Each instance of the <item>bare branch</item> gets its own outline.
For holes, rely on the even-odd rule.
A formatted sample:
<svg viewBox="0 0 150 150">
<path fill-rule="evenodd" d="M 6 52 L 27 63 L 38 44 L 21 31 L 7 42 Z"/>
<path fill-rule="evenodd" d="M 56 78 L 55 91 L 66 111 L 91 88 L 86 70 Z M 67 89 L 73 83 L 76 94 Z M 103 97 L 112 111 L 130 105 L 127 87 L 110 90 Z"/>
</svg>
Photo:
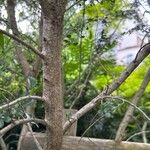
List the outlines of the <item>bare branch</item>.
<svg viewBox="0 0 150 150">
<path fill-rule="evenodd" d="M 19 38 L 20 38 L 20 34 L 18 28 L 15 14 L 16 1 L 12 0 L 7 0 L 7 5 L 6 9 L 7 8 L 8 19 L 10 26 L 11 31 L 12 29 L 12 34 Z M 24 73 L 25 77 L 28 77 L 31 72 L 31 70 L 29 62 L 27 60 L 26 55 L 25 57 L 23 50 L 22 52 L 22 47 L 19 42 L 18 43 L 15 39 L 14 44 L 16 52 L 17 60 L 21 65 L 22 69 Z"/>
<path fill-rule="evenodd" d="M 129 104 L 131 104 L 129 105 L 136 109 L 149 121 L 150 121 L 150 119 L 148 115 L 142 110 L 137 106 L 131 102 L 129 102 L 129 101 L 124 99 L 120 97 L 112 97 L 113 99 L 117 99 Z"/>
<path fill-rule="evenodd" d="M 126 141 L 128 141 L 134 137 L 135 136 L 140 135 L 144 133 L 147 134 L 145 133 L 150 133 L 150 131 L 142 131 L 137 133 L 136 133 L 129 137 Z"/>
<path fill-rule="evenodd" d="M 147 127 L 148 121 L 145 121 L 143 125 L 142 130 L 143 133 L 142 134 L 143 142 L 145 143 L 149 143 L 147 141 L 146 132 L 143 132 L 144 130 L 145 131 Z"/>
<path fill-rule="evenodd" d="M 82 1 L 83 0 L 79 0 L 77 1 L 67 8 L 66 9 L 66 13 L 68 11 L 76 5 Z"/>
<path fill-rule="evenodd" d="M 117 132 L 115 140 L 118 142 L 121 142 L 124 134 L 125 132 L 125 130 L 127 126 L 130 121 L 132 116 L 133 116 L 134 109 L 135 108 L 130 105 L 128 108 L 128 110 L 127 110 L 121 123 L 120 124 L 119 128 Z M 145 89 L 147 86 L 150 80 L 150 69 L 149 69 L 146 75 L 145 76 L 145 77 L 139 89 L 136 93 L 134 97 L 133 96 L 132 104 L 137 105 L 137 104 L 141 98 L 145 90 Z"/>
<path fill-rule="evenodd" d="M 30 45 L 26 43 L 22 40 L 16 36 L 9 33 L 1 29 L 0 28 L 0 33 L 2 33 L 13 39 L 21 44 L 26 47 L 30 49 L 31 50 L 41 58 L 44 59 L 44 56 L 41 52 L 34 48 Z"/>
<path fill-rule="evenodd" d="M 145 45 L 139 50 L 139 51 L 136 56 L 136 57 L 129 65 L 116 81 L 115 81 L 109 86 L 101 93 L 87 104 L 83 107 L 76 113 L 65 123 L 63 127 L 64 133 L 65 133 L 72 124 L 82 116 L 96 106 L 101 102 L 102 99 L 103 101 L 104 96 L 109 95 L 114 91 L 120 87 L 120 86 L 137 67 L 149 54 L 150 52 L 150 43 L 149 43 Z"/>
<path fill-rule="evenodd" d="M 0 137 L 0 148 L 3 150 L 7 150 L 6 144 L 5 143 L 2 137 Z"/>
<path fill-rule="evenodd" d="M 0 110 L 8 109 L 10 107 L 24 100 L 30 99 L 35 100 L 45 101 L 44 100 L 42 97 L 36 96 L 23 96 L 25 97 L 21 97 L 9 103 L 5 104 L 1 106 L 0 105 Z"/>
<path fill-rule="evenodd" d="M 36 145 L 38 149 L 39 150 L 43 150 L 42 146 L 40 144 L 37 139 L 33 133 L 31 125 L 28 123 L 27 125 L 30 132 L 33 138 Z"/>
<path fill-rule="evenodd" d="M 10 124 L 4 128 L 0 130 L 0 137 L 1 137 L 6 133 L 13 128 L 18 125 L 27 123 L 32 122 L 34 122 L 42 124 L 46 126 L 47 125 L 45 121 L 41 119 L 36 119 L 32 118 L 34 119 L 23 119 L 15 121 L 14 121 Z"/>
</svg>

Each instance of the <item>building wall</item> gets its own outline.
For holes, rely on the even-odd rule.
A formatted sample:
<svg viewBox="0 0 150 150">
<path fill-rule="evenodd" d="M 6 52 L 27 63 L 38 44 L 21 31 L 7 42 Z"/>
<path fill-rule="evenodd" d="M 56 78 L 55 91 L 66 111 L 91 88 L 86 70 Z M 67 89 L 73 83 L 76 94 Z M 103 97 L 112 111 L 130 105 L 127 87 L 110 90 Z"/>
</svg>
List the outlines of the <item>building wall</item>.
<svg viewBox="0 0 150 150">
<path fill-rule="evenodd" d="M 138 32 L 136 32 L 132 33 L 133 34 L 123 36 L 118 42 L 118 44 L 115 51 L 116 61 L 117 64 L 120 65 L 127 65 L 134 59 L 142 44 L 142 40 L 138 34 Z"/>
</svg>

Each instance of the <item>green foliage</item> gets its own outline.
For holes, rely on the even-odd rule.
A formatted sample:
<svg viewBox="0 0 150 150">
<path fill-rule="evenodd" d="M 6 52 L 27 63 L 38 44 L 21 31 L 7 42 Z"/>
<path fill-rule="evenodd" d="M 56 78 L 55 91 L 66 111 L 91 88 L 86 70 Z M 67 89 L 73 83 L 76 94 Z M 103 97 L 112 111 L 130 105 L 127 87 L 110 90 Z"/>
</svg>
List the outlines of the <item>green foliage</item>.
<svg viewBox="0 0 150 150">
<path fill-rule="evenodd" d="M 4 37 L 2 33 L 0 33 L 0 46 L 3 51 L 4 48 Z"/>
<path fill-rule="evenodd" d="M 126 17 L 123 11 L 128 9 L 128 2 L 125 3 L 121 0 L 103 0 L 99 2 L 94 0 L 90 1 L 76 1 L 72 0 L 67 4 L 72 5 L 75 1 L 77 4 L 65 13 L 64 27 L 63 44 L 62 54 L 64 79 L 64 95 L 65 102 L 64 106 L 68 108 L 73 104 L 74 100 L 76 101 L 72 108 L 79 109 L 93 99 L 100 92 L 120 76 L 121 72 L 125 69 L 125 66 L 119 66 L 115 64 L 114 58 L 112 52 L 117 43 L 117 39 L 114 32 L 120 30 L 119 22 Z M 3 104 L 25 95 L 29 94 L 34 95 L 42 95 L 42 68 L 40 68 L 38 76 L 33 76 L 32 73 L 28 79 L 28 86 L 20 65 L 17 61 L 15 54 L 15 49 L 13 41 L 9 38 L 0 33 L 0 103 Z M 78 135 L 82 135 L 89 126 L 93 126 L 87 131 L 86 131 L 85 136 L 89 136 L 103 138 L 114 138 L 119 124 L 126 110 L 128 105 L 121 102 L 110 100 L 108 98 L 107 102 L 102 102 L 100 106 L 91 111 L 79 120 L 78 131 Z M 38 1 L 28 1 L 18 0 L 16 5 L 23 9 L 18 9 L 18 19 L 20 23 L 27 19 L 30 27 L 25 33 L 21 35 L 22 39 L 36 48 L 40 50 L 39 41 L 39 37 L 43 36 L 38 33 L 39 28 L 38 25 L 40 9 L 39 6 Z M 138 67 L 119 89 L 112 94 L 122 96 L 130 101 L 138 89 L 148 68 L 150 65 L 149 57 L 145 62 Z M 0 113 L 0 128 L 4 127 L 14 119 L 18 119 L 25 115 L 24 112 L 24 107 L 33 103 L 28 101 L 27 102 L 18 104 L 13 108 Z M 149 98 L 150 100 L 150 86 L 148 86 L 143 96 L 139 107 L 149 115 L 150 107 Z M 32 69 L 37 58 L 36 55 L 30 52 L 25 47 L 21 47 Z M 127 130 L 127 137 L 132 134 L 138 131 L 142 125 L 140 122 L 137 128 L 137 122 L 132 120 Z M 42 103 L 37 103 L 35 115 L 40 118 L 44 118 L 44 107 Z M 135 110 L 135 118 L 140 119 L 144 118 Z M 4 5 L 4 1 L 0 1 L 0 6 Z M 132 140 L 139 140 L 139 137 Z M 100 28 L 96 28 L 98 24 Z"/>
</svg>

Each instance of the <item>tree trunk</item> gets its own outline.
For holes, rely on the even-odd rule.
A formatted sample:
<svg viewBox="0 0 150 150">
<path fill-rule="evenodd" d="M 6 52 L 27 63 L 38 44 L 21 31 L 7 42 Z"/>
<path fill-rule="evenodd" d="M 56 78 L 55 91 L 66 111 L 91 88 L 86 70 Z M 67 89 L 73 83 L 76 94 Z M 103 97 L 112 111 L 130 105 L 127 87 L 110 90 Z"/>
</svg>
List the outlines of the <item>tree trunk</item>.
<svg viewBox="0 0 150 150">
<path fill-rule="evenodd" d="M 43 27 L 42 48 L 42 53 L 44 54 L 45 58 L 43 62 L 43 96 L 46 102 L 45 103 L 45 119 L 48 124 L 47 131 L 46 130 L 47 135 L 46 150 L 59 150 L 61 149 L 63 133 L 62 131 L 63 111 L 63 99 L 62 80 L 62 76 L 61 55 L 61 47 L 62 39 L 63 19 L 65 10 L 66 2 L 65 0 L 40 0 L 41 4 L 43 17 Z"/>
</svg>

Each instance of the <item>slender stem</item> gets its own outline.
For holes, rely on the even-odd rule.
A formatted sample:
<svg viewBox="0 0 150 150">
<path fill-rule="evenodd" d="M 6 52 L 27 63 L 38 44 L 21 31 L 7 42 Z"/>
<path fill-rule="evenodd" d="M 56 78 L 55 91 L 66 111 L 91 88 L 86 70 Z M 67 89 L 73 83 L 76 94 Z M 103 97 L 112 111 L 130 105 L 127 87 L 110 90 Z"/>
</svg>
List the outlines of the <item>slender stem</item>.
<svg viewBox="0 0 150 150">
<path fill-rule="evenodd" d="M 21 97 L 13 101 L 8 103 L 1 106 L 0 105 L 0 110 L 2 110 L 7 109 L 16 104 L 24 100 L 30 99 L 43 101 L 45 100 L 41 97 L 37 96 L 23 96 L 25 97 Z"/>
<path fill-rule="evenodd" d="M 1 137 L 10 130 L 16 126 L 18 126 L 18 125 L 27 123 L 32 122 L 41 123 L 39 124 L 47 125 L 47 124 L 44 120 L 40 119 L 36 119 L 32 118 L 34 119 L 23 119 L 15 121 L 12 122 L 12 123 L 0 130 L 0 137 Z"/>
<path fill-rule="evenodd" d="M 9 37 L 13 39 L 18 42 L 24 46 L 28 48 L 40 57 L 40 58 L 44 59 L 44 56 L 41 52 L 34 48 L 30 45 L 26 43 L 22 40 L 16 36 L 9 33 L 1 29 L 0 28 L 0 33 L 4 34 Z"/>
<path fill-rule="evenodd" d="M 64 133 L 70 128 L 72 124 L 85 114 L 92 109 L 98 105 L 104 98 L 104 96 L 108 96 L 109 95 L 120 87 L 121 84 L 122 86 L 122 84 L 130 75 L 138 66 L 149 54 L 150 52 L 150 43 L 147 44 L 140 48 L 140 49 L 135 58 L 129 65 L 116 81 L 115 81 L 109 86 L 105 89 L 96 97 L 89 102 L 89 103 L 84 106 L 76 113 L 64 124 L 63 129 Z"/>
</svg>

